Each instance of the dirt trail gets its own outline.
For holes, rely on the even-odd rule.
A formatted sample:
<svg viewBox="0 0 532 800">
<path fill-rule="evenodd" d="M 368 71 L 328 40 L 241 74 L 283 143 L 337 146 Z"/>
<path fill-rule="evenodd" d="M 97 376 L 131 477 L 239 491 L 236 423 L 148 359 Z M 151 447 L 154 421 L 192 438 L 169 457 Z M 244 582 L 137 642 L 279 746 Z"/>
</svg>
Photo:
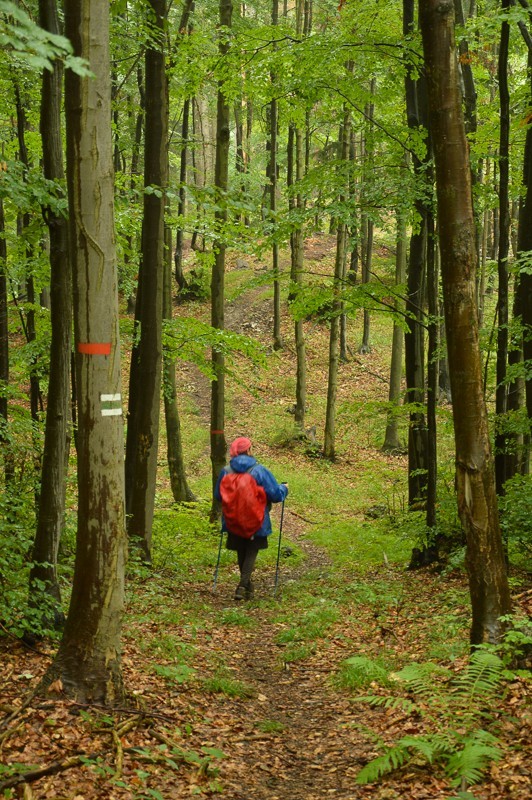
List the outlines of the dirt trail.
<svg viewBox="0 0 532 800">
<path fill-rule="evenodd" d="M 276 637 L 283 628 L 281 623 L 272 621 L 272 606 L 249 604 L 246 611 L 255 624 L 251 630 L 235 626 L 222 626 L 210 631 L 210 650 L 223 654 L 235 677 L 253 688 L 253 696 L 245 700 L 214 696 L 204 704 L 205 718 L 199 727 L 206 743 L 224 750 L 228 757 L 222 764 L 221 776 L 226 797 L 236 800 L 319 800 L 330 797 L 348 799 L 367 797 L 367 790 L 354 787 L 354 777 L 365 760 L 359 733 L 354 726 L 356 715 L 347 695 L 334 690 L 329 679 L 335 663 L 351 654 L 341 640 L 318 643 L 318 648 L 327 647 L 326 656 L 318 652 L 301 661 L 284 662 L 282 647 Z M 292 529 L 290 533 L 305 553 L 305 559 L 299 567 L 290 568 L 289 561 L 282 564 L 282 585 L 298 579 L 305 571 L 314 570 L 325 579 L 329 564 L 325 554 Z M 273 574 L 259 564 L 256 578 L 257 596 L 267 596 L 272 594 Z M 214 599 L 214 604 L 221 610 L 236 607 L 231 598 L 234 580 L 228 586 L 226 578 Z M 293 517 L 294 528 L 301 525 Z"/>
</svg>

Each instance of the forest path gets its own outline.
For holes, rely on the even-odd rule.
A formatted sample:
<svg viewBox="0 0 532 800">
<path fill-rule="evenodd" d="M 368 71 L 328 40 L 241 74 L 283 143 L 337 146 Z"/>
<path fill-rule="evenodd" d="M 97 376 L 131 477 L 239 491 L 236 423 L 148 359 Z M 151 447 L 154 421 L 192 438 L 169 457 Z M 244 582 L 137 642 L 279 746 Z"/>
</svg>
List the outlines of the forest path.
<svg viewBox="0 0 532 800">
<path fill-rule="evenodd" d="M 226 797 L 236 800 L 321 800 L 329 797 L 346 799 L 368 797 L 367 790 L 353 785 L 356 773 L 367 758 L 368 743 L 363 743 L 355 726 L 356 716 L 347 693 L 335 691 L 330 679 L 335 663 L 354 653 L 341 638 L 318 639 L 313 642 L 308 655 L 300 660 L 284 660 L 285 643 L 279 642 L 279 636 L 288 626 L 282 622 L 283 610 L 273 597 L 274 574 L 259 564 L 255 581 L 258 603 L 237 604 L 231 598 L 235 583 L 222 582 L 210 602 L 229 618 L 235 612 L 248 617 L 250 625 L 221 625 L 209 631 L 211 653 L 222 653 L 234 679 L 250 687 L 251 697 L 243 699 L 217 695 L 206 698 L 204 720 L 199 727 L 204 740 L 227 754 L 221 765 L 221 779 Z M 300 520 L 294 516 L 290 518 L 290 537 L 304 553 L 304 561 L 290 568 L 290 559 L 281 559 L 280 595 L 284 586 L 290 587 L 290 594 L 297 599 L 297 584 L 301 577 L 315 576 L 316 588 L 325 583 L 331 566 L 325 553 L 305 539 Z M 277 547 L 277 537 L 273 536 L 272 546 Z M 272 596 L 272 602 L 260 600 Z"/>
</svg>

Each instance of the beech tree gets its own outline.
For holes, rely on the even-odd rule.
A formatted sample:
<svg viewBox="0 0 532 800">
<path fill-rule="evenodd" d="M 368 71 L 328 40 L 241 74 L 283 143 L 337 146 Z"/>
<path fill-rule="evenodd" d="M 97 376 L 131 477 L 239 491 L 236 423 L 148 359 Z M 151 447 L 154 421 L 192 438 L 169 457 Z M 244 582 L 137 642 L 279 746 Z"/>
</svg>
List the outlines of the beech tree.
<svg viewBox="0 0 532 800">
<path fill-rule="evenodd" d="M 150 35 L 145 55 L 146 94 L 145 107 L 144 188 L 141 262 L 135 315 L 139 339 L 135 345 L 131 363 L 126 462 L 126 495 L 129 536 L 139 544 L 144 558 L 148 563 L 151 559 L 151 544 L 158 448 L 162 365 L 162 318 L 164 263 L 164 215 L 167 172 L 168 91 L 165 64 L 165 44 L 166 0 L 149 0 L 147 6 Z"/>
<path fill-rule="evenodd" d="M 477 254 L 472 206 L 470 169 L 458 77 L 458 62 L 455 49 L 453 0 L 420 0 L 420 18 L 428 93 L 430 124 L 435 156 L 441 262 L 448 354 L 452 394 L 456 455 L 456 475 L 458 510 L 467 539 L 467 561 L 472 609 L 471 643 L 498 642 L 504 629 L 500 617 L 510 612 L 511 607 L 506 568 L 499 525 L 493 466 L 486 408 L 483 393 L 477 318 L 476 287 Z"/>
<path fill-rule="evenodd" d="M 57 573 L 57 561 L 59 545 L 64 522 L 66 481 L 70 440 L 70 372 L 72 328 L 72 284 L 71 265 L 68 249 L 68 222 L 55 197 L 55 205 L 51 202 L 43 211 L 48 226 L 50 245 L 50 295 L 51 327 L 49 387 L 46 410 L 45 442 L 42 461 L 40 498 L 33 554 L 33 563 L 30 575 L 30 603 L 40 605 L 38 586 L 54 600 L 56 623 L 62 621 L 61 597 Z M 43 166 L 45 177 L 52 181 L 64 181 L 63 154 L 61 132 L 61 113 L 63 76 L 62 61 L 56 59 L 51 70 L 43 70 L 41 113 L 41 133 L 43 148 Z M 60 32 L 56 0 L 40 0 L 40 22 L 42 27 L 55 35 Z"/>
<path fill-rule="evenodd" d="M 224 93 L 223 79 L 219 79 L 217 99 L 215 181 L 218 201 L 215 216 L 216 232 L 213 244 L 214 260 L 211 276 L 211 323 L 213 328 L 223 331 L 225 324 L 225 261 L 226 245 L 224 228 L 228 218 L 227 201 L 230 133 L 230 111 L 228 101 Z M 212 351 L 212 366 L 214 379 L 211 383 L 211 428 L 210 432 L 211 450 L 212 480 L 213 488 L 226 459 L 226 442 L 224 430 L 225 420 L 225 389 L 224 354 L 214 347 Z M 228 32 L 232 23 L 232 0 L 220 0 L 219 11 L 220 30 L 219 51 L 222 58 L 229 52 Z M 216 502 L 213 500 L 213 515 L 216 510 Z"/>
<path fill-rule="evenodd" d="M 122 695 L 120 637 L 123 606 L 126 547 L 124 507 L 123 426 L 121 402 L 120 351 L 114 229 L 113 147 L 111 132 L 111 94 L 109 44 L 109 3 L 105 0 L 65 0 L 65 26 L 76 55 L 86 59 L 92 75 L 83 77 L 69 71 L 66 76 L 67 174 L 70 220 L 70 236 L 74 283 L 75 362 L 78 404 L 78 520 L 75 568 L 70 606 L 61 643 L 47 677 L 48 681 L 58 677 L 66 694 L 81 702 L 117 703 Z"/>
</svg>

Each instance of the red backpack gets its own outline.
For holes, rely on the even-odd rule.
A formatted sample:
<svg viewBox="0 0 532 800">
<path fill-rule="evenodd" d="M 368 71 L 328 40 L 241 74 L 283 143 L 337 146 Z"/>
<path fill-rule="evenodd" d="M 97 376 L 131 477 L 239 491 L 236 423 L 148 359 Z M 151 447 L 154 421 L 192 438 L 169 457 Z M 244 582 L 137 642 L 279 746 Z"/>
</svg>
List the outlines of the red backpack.
<svg viewBox="0 0 532 800">
<path fill-rule="evenodd" d="M 259 485 L 254 477 L 249 473 L 253 467 L 243 473 L 234 472 L 229 466 L 229 470 L 223 477 L 220 484 L 220 492 L 222 500 L 222 510 L 225 521 L 226 527 L 231 533 L 246 539 L 251 539 L 263 524 L 266 506 L 266 493 L 263 487 Z"/>
</svg>

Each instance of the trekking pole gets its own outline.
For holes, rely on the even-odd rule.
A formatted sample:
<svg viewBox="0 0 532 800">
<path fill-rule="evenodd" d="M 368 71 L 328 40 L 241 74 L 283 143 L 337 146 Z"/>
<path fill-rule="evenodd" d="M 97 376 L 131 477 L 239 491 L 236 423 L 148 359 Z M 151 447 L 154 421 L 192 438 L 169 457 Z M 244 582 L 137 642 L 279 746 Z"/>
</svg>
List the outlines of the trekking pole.
<svg viewBox="0 0 532 800">
<path fill-rule="evenodd" d="M 276 596 L 278 584 L 281 543 L 282 532 L 284 513 L 285 500 L 283 499 L 281 508 L 281 512 L 280 525 L 278 546 L 275 578 L 274 589 L 274 597 Z"/>
<path fill-rule="evenodd" d="M 220 535 L 220 539 L 216 567 L 214 575 L 214 579 L 213 583 L 212 592 L 214 593 L 216 589 L 218 574 L 221 557 L 222 544 L 224 531 L 222 530 Z"/>
</svg>

